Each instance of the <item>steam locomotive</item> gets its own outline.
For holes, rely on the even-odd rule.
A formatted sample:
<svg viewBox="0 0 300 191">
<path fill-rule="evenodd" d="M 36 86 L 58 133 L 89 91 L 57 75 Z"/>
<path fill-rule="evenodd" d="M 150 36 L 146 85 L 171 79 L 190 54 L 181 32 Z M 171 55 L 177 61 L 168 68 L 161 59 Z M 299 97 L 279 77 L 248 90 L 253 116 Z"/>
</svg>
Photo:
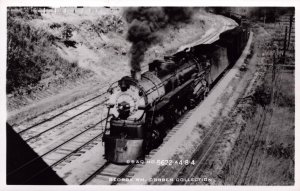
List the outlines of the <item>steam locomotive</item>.
<svg viewBox="0 0 300 191">
<path fill-rule="evenodd" d="M 222 75 L 226 69 L 232 67 L 241 54 L 247 42 L 249 35 L 248 27 L 243 26 L 239 26 L 235 28 L 221 33 L 219 40 L 211 44 L 206 44 L 198 45 L 164 58 L 164 60 L 156 60 L 149 64 L 149 70 L 142 74 L 133 71 L 132 76 L 126 76 L 111 85 L 108 90 L 110 95 L 108 103 L 108 117 L 104 131 L 103 139 L 105 150 L 105 158 L 111 162 L 121 164 L 133 160 L 142 159 L 152 149 L 160 145 L 167 132 L 176 122 L 183 112 L 193 107 L 208 94 L 210 89 Z"/>
</svg>

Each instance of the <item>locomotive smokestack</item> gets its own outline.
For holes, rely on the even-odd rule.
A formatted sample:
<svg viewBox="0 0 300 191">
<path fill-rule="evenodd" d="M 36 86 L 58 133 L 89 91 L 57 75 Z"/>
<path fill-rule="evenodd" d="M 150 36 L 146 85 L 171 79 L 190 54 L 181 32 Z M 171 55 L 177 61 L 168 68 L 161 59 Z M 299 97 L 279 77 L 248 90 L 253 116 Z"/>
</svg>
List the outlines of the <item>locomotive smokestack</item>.
<svg viewBox="0 0 300 191">
<path fill-rule="evenodd" d="M 133 78 L 139 81 L 141 80 L 141 71 L 137 71 L 131 70 L 131 74 L 132 78 Z"/>
<path fill-rule="evenodd" d="M 191 21 L 195 8 L 185 7 L 136 7 L 134 8 L 127 8 L 124 12 L 124 17 L 129 24 L 129 27 L 127 35 L 127 40 L 131 42 L 132 46 L 130 50 L 131 57 L 130 62 L 131 69 L 134 73 L 132 71 L 132 77 L 139 78 L 141 70 L 140 64 L 144 60 L 145 52 L 153 45 L 159 42 L 161 38 L 163 31 L 168 26 L 175 26 L 181 23 L 187 23 Z"/>
</svg>

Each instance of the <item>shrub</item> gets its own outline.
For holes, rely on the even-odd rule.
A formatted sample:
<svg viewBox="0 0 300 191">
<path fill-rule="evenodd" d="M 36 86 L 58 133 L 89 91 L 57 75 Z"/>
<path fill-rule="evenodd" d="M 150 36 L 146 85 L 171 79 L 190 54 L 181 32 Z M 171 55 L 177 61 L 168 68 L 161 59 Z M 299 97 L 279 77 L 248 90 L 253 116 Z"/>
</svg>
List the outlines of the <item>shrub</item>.
<svg viewBox="0 0 300 191">
<path fill-rule="evenodd" d="M 41 19 L 42 17 L 40 13 L 36 10 L 35 10 L 31 7 L 8 7 L 8 18 L 17 18 L 27 20 L 37 19 Z"/>
<path fill-rule="evenodd" d="M 264 107 L 267 105 L 269 105 L 271 101 L 271 91 L 270 87 L 268 87 L 264 84 L 262 85 L 257 87 L 257 88 L 253 96 L 254 97 L 254 101 L 258 104 Z"/>
<path fill-rule="evenodd" d="M 72 27 L 72 26 L 65 23 L 64 22 L 64 27 L 62 31 L 62 36 L 65 40 L 69 40 L 73 35 L 72 33 L 74 29 L 74 27 Z"/>
</svg>

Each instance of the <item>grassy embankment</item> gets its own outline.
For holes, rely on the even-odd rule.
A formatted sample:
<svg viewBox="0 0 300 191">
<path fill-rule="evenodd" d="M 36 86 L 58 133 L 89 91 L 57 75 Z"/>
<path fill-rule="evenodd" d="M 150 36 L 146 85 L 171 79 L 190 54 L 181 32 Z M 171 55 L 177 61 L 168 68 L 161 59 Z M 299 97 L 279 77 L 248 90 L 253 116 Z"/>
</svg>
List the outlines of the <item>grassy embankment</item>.
<svg viewBox="0 0 300 191">
<path fill-rule="evenodd" d="M 223 170 L 223 184 L 232 185 L 294 185 L 294 156 L 295 114 L 295 89 L 294 70 L 286 70 L 279 67 L 274 71 L 276 75 L 273 75 L 273 68 L 269 67 L 261 83 L 256 89 L 252 99 L 246 107 L 241 107 L 242 117 L 246 120 L 246 124 L 242 129 L 233 149 L 232 153 Z M 276 38 L 274 34 L 276 25 L 270 23 L 266 30 L 259 27 L 255 30 L 255 50 L 259 55 L 259 61 L 263 64 L 273 64 L 274 45 Z M 286 64 L 294 65 L 294 58 L 292 59 L 287 59 Z M 293 50 L 288 53 L 294 55 Z M 281 60 L 276 64 L 282 64 Z M 280 35 L 284 38 L 284 33 Z"/>
<path fill-rule="evenodd" d="M 110 49 L 105 52 L 106 41 L 101 38 L 101 34 L 109 34 L 113 38 L 113 33 L 123 33 L 122 27 L 123 23 L 117 16 L 112 15 L 96 15 L 93 20 L 89 20 L 84 17 L 81 19 L 74 19 L 77 15 L 56 15 L 57 23 L 50 18 L 43 16 L 38 12 L 25 7 L 25 9 L 14 9 L 8 11 L 7 24 L 8 31 L 7 35 L 8 39 L 7 48 L 7 79 L 8 109 L 10 111 L 44 98 L 48 94 L 54 95 L 62 91 L 66 88 L 73 87 L 79 81 L 95 76 L 95 70 L 93 73 L 89 66 L 83 66 L 82 63 L 97 62 L 97 60 L 90 59 L 89 56 L 96 49 L 103 47 L 105 56 L 107 52 L 111 52 L 110 57 L 116 54 L 121 54 L 118 46 L 114 45 L 106 46 Z M 76 20 L 77 24 L 72 24 L 72 20 Z M 75 52 L 76 53 L 80 52 L 80 55 L 70 54 Z M 66 18 L 64 21 L 58 18 Z M 102 70 L 102 76 L 106 75 Z M 98 43 L 97 47 L 94 43 Z M 105 63 L 109 68 L 109 64 Z"/>
<path fill-rule="evenodd" d="M 67 37 L 68 28 L 62 30 L 61 36 L 55 36 L 40 28 L 36 28 L 29 24 L 29 21 L 35 19 L 42 19 L 39 13 L 31 11 L 30 9 L 8 12 L 8 42 L 7 46 L 8 50 L 7 57 L 7 93 L 10 94 L 16 93 L 23 94 L 28 94 L 36 89 L 41 89 L 48 85 L 49 81 L 46 85 L 45 79 L 53 78 L 50 80 L 54 81 L 74 78 L 87 72 L 79 68 L 76 62 L 69 62 L 61 58 L 58 54 L 54 46 L 57 41 L 64 41 Z"/>
</svg>

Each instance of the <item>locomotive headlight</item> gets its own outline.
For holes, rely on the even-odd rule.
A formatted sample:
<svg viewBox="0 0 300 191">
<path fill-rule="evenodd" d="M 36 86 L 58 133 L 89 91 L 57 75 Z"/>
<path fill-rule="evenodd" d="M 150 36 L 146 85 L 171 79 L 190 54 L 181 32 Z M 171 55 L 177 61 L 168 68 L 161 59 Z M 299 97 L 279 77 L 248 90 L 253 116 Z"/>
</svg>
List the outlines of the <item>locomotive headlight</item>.
<svg viewBox="0 0 300 191">
<path fill-rule="evenodd" d="M 117 107 L 118 107 L 119 117 L 122 119 L 127 119 L 129 117 L 130 113 L 130 107 L 129 103 L 128 103 L 124 101 L 120 103 L 119 103 Z"/>
</svg>

